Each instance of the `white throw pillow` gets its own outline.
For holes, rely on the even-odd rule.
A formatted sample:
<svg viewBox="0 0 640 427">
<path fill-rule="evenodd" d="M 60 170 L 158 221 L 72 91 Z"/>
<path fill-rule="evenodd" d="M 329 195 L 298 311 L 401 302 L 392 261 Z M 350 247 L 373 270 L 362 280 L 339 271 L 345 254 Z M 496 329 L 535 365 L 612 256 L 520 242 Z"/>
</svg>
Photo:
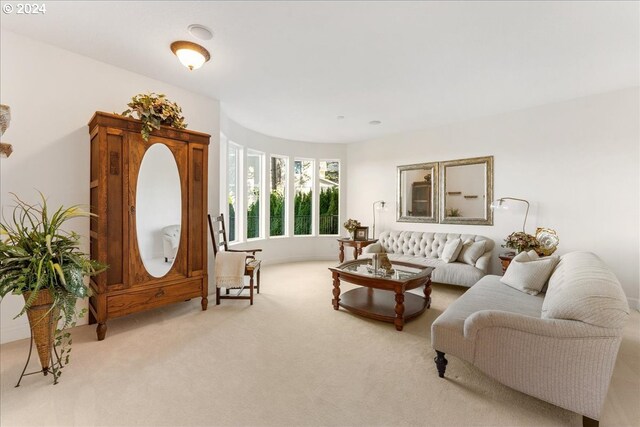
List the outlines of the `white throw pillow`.
<svg viewBox="0 0 640 427">
<path fill-rule="evenodd" d="M 458 256 L 458 261 L 460 261 L 468 264 L 474 266 L 479 258 L 484 254 L 486 242 L 483 240 L 479 241 L 467 240 L 463 245 L 461 250 Z"/>
<path fill-rule="evenodd" d="M 460 252 L 462 248 L 462 242 L 460 238 L 447 241 L 442 252 L 441 259 L 447 263 L 450 263 L 456 261 Z"/>
<path fill-rule="evenodd" d="M 539 258 L 535 251 L 529 251 L 535 253 L 530 255 L 528 252 L 521 252 L 512 260 L 500 281 L 504 284 L 531 295 L 536 295 L 541 292 L 544 286 L 547 282 L 559 260 L 559 256 L 554 256 Z"/>
</svg>

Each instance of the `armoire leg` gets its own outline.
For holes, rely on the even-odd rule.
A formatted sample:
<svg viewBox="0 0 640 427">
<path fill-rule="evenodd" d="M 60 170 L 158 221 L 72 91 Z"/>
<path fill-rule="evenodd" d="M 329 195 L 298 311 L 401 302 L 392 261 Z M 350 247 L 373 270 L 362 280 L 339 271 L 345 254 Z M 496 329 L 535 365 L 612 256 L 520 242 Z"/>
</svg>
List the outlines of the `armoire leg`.
<svg viewBox="0 0 640 427">
<path fill-rule="evenodd" d="M 97 337 L 99 341 L 105 340 L 104 339 L 106 335 L 107 327 L 105 323 L 99 323 L 96 329 Z"/>
<path fill-rule="evenodd" d="M 201 302 L 202 310 L 205 311 L 207 310 L 208 304 L 208 298 L 204 297 L 203 297 Z"/>
</svg>

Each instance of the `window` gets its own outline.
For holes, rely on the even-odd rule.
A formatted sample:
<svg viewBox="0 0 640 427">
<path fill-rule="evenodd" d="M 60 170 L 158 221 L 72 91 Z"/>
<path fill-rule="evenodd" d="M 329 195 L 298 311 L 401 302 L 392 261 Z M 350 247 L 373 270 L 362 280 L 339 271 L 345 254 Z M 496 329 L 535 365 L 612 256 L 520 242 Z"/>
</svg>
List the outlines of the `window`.
<svg viewBox="0 0 640 427">
<path fill-rule="evenodd" d="M 262 237 L 260 223 L 261 225 L 260 205 L 262 178 L 262 167 L 264 155 L 265 154 L 249 150 L 247 152 L 247 239 Z"/>
<path fill-rule="evenodd" d="M 271 158 L 270 177 L 271 181 L 270 204 L 270 236 L 282 236 L 286 235 L 287 192 L 288 157 L 272 156 Z"/>
<path fill-rule="evenodd" d="M 237 219 L 238 205 L 238 183 L 239 165 L 241 150 L 239 146 L 230 143 L 228 144 L 227 163 L 227 191 L 228 213 L 228 241 L 232 242 L 237 240 L 238 236 L 238 223 Z"/>
<path fill-rule="evenodd" d="M 319 185 L 320 189 L 319 202 L 319 235 L 335 235 L 339 234 L 339 203 L 340 165 L 339 161 L 323 161 L 319 161 Z"/>
<path fill-rule="evenodd" d="M 312 209 L 313 205 L 314 163 L 312 160 L 295 160 L 294 165 L 294 192 L 295 196 L 294 203 L 294 235 L 311 235 L 313 230 Z"/>
</svg>

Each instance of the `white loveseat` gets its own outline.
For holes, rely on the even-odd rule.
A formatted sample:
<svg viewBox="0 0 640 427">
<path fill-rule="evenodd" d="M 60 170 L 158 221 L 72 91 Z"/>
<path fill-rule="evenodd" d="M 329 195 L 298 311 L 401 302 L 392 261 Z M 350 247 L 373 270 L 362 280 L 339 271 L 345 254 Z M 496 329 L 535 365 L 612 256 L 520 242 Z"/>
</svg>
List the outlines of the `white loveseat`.
<svg viewBox="0 0 640 427">
<path fill-rule="evenodd" d="M 623 327 L 629 315 L 629 307 L 623 290 L 615 275 L 596 255 L 586 252 L 572 252 L 562 256 L 549 280 L 546 294 L 531 295 L 503 284 L 499 276 L 487 275 L 454 302 L 433 322 L 431 330 L 431 343 L 437 353 L 436 362 L 439 375 L 444 376 L 446 365 L 445 353 L 456 356 L 473 364 L 489 376 L 514 389 L 583 415 L 585 425 L 596 425 L 606 396 L 622 337 Z"/>
<path fill-rule="evenodd" d="M 362 255 L 371 257 L 373 253 L 387 253 L 390 259 L 424 266 L 435 267 L 430 278 L 436 283 L 451 284 L 470 287 L 487 274 L 490 263 L 492 251 L 495 245 L 494 241 L 486 237 L 477 235 L 467 234 L 402 231 L 386 231 L 381 233 L 378 242 L 365 248 Z M 448 241 L 458 239 L 465 243 L 484 241 L 483 253 L 479 256 L 473 265 L 463 262 L 461 257 L 453 262 L 447 263 L 441 259 L 445 245 Z"/>
</svg>

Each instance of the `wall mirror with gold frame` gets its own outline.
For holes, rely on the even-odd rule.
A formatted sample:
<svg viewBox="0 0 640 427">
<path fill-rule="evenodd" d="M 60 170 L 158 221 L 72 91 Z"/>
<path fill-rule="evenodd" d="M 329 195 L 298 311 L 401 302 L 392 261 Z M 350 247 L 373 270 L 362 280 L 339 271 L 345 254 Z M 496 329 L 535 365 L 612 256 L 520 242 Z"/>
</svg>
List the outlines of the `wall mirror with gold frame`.
<svg viewBox="0 0 640 427">
<path fill-rule="evenodd" d="M 493 198 L 493 156 L 481 157 L 440 162 L 440 223 L 449 224 L 493 225 L 493 213 L 490 205 Z"/>
<path fill-rule="evenodd" d="M 398 166 L 397 173 L 397 221 L 402 222 L 438 223 L 438 181 L 439 177 L 438 170 L 438 163 L 426 163 Z"/>
</svg>

